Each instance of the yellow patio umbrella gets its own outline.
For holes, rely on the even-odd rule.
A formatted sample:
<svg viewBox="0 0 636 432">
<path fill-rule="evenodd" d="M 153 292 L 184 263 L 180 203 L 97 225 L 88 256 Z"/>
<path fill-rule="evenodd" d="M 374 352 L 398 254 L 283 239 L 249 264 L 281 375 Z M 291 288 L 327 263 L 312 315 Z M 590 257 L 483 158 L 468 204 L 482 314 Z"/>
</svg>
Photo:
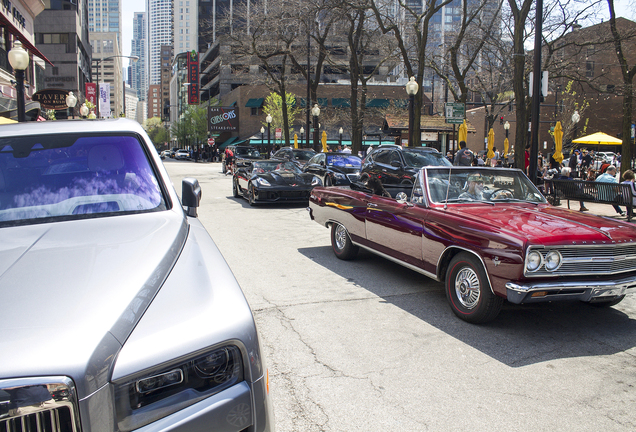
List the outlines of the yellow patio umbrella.
<svg viewBox="0 0 636 432">
<path fill-rule="evenodd" d="M 298 149 L 298 138 L 296 132 L 294 135 L 294 148 L 297 149 Z"/>
<path fill-rule="evenodd" d="M 558 121 L 554 129 L 555 151 L 553 158 L 556 162 L 561 163 L 564 158 L 562 151 L 562 142 L 563 134 L 562 127 L 560 121 Z"/>
<path fill-rule="evenodd" d="M 467 126 L 465 118 L 463 122 L 461 125 L 460 124 L 458 135 L 458 140 L 459 142 L 463 141 L 466 142 L 467 140 Z"/>
<path fill-rule="evenodd" d="M 494 130 L 491 128 L 488 134 L 488 140 L 487 138 L 488 147 L 487 159 L 492 159 L 494 156 L 494 150 L 493 152 L 494 144 Z"/>
<path fill-rule="evenodd" d="M 504 158 L 507 157 L 509 150 L 509 139 L 507 138 L 505 138 L 504 143 L 504 150 L 503 155 Z"/>
<path fill-rule="evenodd" d="M 322 139 L 321 140 L 322 144 L 323 152 L 327 152 L 327 136 L 326 131 L 323 131 L 322 135 Z"/>
<path fill-rule="evenodd" d="M 578 144 L 587 144 L 610 145 L 622 145 L 622 140 L 613 137 L 609 135 L 602 132 L 598 132 L 591 135 L 585 136 L 574 140 L 571 142 Z"/>
<path fill-rule="evenodd" d="M 1 117 L 0 115 L 0 124 L 10 124 L 17 123 L 17 121 L 5 117 Z"/>
</svg>

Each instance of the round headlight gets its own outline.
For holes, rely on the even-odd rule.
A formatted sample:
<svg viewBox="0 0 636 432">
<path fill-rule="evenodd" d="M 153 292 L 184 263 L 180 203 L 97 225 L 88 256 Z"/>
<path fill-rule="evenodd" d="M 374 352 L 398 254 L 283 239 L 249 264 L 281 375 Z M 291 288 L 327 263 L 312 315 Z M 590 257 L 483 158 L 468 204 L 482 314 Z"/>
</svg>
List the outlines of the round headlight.
<svg viewBox="0 0 636 432">
<path fill-rule="evenodd" d="M 562 258 L 559 252 L 557 251 L 551 251 L 546 255 L 545 260 L 545 266 L 546 270 L 550 271 L 554 271 L 559 268 L 561 264 Z"/>
<path fill-rule="evenodd" d="M 537 270 L 541 265 L 542 261 L 542 255 L 538 252 L 534 251 L 529 254 L 527 258 L 527 262 L 526 266 L 527 270 L 532 272 Z"/>
</svg>

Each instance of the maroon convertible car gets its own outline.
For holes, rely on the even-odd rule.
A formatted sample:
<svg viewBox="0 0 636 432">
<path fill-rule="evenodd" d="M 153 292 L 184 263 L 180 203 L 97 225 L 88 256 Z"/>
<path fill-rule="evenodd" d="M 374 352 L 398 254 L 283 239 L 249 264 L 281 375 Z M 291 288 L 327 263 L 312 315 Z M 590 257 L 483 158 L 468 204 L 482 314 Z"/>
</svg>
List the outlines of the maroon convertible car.
<svg viewBox="0 0 636 432">
<path fill-rule="evenodd" d="M 391 198 L 373 195 L 370 191 L 331 187 L 317 187 L 312 190 L 309 208 L 311 219 L 331 229 L 331 241 L 334 253 L 340 259 L 353 259 L 361 247 L 444 283 L 447 297 L 453 312 L 459 317 L 471 323 L 484 323 L 496 318 L 505 299 L 514 304 L 536 302 L 578 300 L 598 306 L 612 306 L 621 301 L 629 290 L 636 287 L 636 227 L 628 223 L 551 206 L 520 170 L 499 168 L 425 167 L 419 171 L 410 197 L 402 192 Z"/>
</svg>

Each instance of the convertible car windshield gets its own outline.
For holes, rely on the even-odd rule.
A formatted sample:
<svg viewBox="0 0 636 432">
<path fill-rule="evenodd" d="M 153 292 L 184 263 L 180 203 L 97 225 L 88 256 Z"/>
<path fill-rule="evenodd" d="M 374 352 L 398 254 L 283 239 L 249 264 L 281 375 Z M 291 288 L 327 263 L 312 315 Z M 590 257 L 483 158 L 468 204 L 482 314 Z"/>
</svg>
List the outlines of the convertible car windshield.
<svg viewBox="0 0 636 432">
<path fill-rule="evenodd" d="M 432 202 L 443 203 L 481 201 L 523 201 L 537 203 L 546 203 L 545 198 L 522 172 L 518 170 L 498 168 L 492 169 L 464 168 L 430 168 L 426 169 L 422 181 L 426 181 Z"/>
<path fill-rule="evenodd" d="M 134 136 L 92 136 L 85 134 L 58 134 L 52 135 L 0 138 L 0 223 L 29 223 L 61 217 L 67 219 L 132 212 L 159 210 L 165 209 L 166 205 L 159 184 L 141 144 Z"/>
<path fill-rule="evenodd" d="M 235 150 L 235 155 L 239 157 L 260 157 L 260 153 L 259 152 L 256 148 L 250 147 L 236 147 Z"/>
<path fill-rule="evenodd" d="M 361 165 L 361 160 L 358 156 L 334 155 L 330 155 L 328 153 L 326 157 L 327 161 L 327 165 L 331 166 L 340 167 L 346 167 L 359 168 Z"/>
<path fill-rule="evenodd" d="M 290 171 L 296 173 L 303 173 L 295 164 L 291 162 L 269 161 L 260 161 L 252 163 L 252 174 L 261 174 L 270 172 L 275 171 Z"/>
</svg>

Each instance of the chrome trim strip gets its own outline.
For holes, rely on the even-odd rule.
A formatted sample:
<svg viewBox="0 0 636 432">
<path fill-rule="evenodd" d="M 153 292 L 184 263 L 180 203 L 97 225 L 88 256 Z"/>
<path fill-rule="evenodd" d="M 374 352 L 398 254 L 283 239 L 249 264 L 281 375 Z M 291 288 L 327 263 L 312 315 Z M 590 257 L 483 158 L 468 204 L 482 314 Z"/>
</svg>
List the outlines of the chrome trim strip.
<svg viewBox="0 0 636 432">
<path fill-rule="evenodd" d="M 594 290 L 617 289 L 629 290 L 636 289 L 636 276 L 629 276 L 631 277 L 607 281 L 576 281 L 566 282 L 561 280 L 546 282 L 524 284 L 513 282 L 506 282 L 506 289 L 521 293 L 529 293 L 537 291 L 552 290 L 585 290 L 590 289 Z"/>
<path fill-rule="evenodd" d="M 369 247 L 356 242 L 351 241 L 353 244 L 371 252 L 386 259 L 394 262 L 403 266 L 426 276 L 436 281 L 440 282 L 436 275 L 433 274 L 420 268 L 388 255 L 378 251 Z"/>
</svg>

